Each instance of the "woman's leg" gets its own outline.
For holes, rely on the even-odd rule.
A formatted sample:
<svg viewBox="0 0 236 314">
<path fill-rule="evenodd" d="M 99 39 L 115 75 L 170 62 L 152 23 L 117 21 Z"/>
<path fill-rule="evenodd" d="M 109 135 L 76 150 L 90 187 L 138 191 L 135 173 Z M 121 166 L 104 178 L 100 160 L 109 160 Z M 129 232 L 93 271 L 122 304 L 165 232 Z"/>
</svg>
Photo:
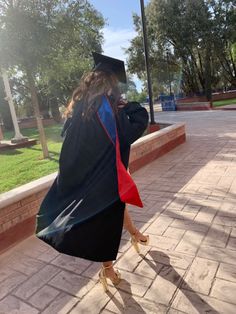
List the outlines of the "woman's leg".
<svg viewBox="0 0 236 314">
<path fill-rule="evenodd" d="M 114 270 L 113 266 L 113 262 L 111 261 L 107 261 L 102 263 L 103 264 L 103 268 L 105 277 L 109 278 L 114 284 L 118 284 L 120 279 L 120 275 L 119 272 Z"/>
<path fill-rule="evenodd" d="M 124 228 L 132 235 L 136 233 L 137 231 L 136 227 L 134 225 L 128 212 L 127 208 L 125 208 L 124 215 Z M 113 279 L 116 275 L 116 273 L 112 265 L 113 265 L 113 262 L 111 261 L 106 261 L 108 262 L 103 262 L 103 267 L 105 268 L 106 276 L 111 277 L 112 275 Z"/>
<path fill-rule="evenodd" d="M 129 213 L 127 207 L 125 207 L 124 214 L 124 227 L 131 235 L 135 233 L 136 232 L 136 228 L 133 223 L 132 221 Z"/>
<path fill-rule="evenodd" d="M 135 236 L 135 237 L 137 241 L 141 241 L 143 242 L 147 241 L 147 236 L 143 235 L 135 226 L 128 211 L 127 207 L 125 207 L 124 216 L 124 227 L 131 235 Z"/>
</svg>

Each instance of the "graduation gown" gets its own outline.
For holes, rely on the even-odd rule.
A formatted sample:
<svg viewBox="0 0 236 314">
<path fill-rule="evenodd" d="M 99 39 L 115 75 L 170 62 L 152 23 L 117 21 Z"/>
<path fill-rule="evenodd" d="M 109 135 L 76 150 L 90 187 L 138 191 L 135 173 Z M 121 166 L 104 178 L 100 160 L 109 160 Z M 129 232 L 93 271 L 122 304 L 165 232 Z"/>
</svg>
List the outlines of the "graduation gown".
<svg viewBox="0 0 236 314">
<path fill-rule="evenodd" d="M 48 192 L 41 205 L 37 217 L 36 236 L 62 253 L 87 259 L 89 260 L 102 262 L 116 259 L 121 237 L 123 222 L 125 203 L 121 201 L 118 190 L 115 146 L 111 142 L 99 119 L 98 113 L 100 102 L 89 118 L 85 118 L 83 112 L 83 103 L 79 102 L 76 106 L 72 117 L 66 121 L 63 132 L 65 136 L 60 155 L 58 175 Z M 123 108 L 118 110 L 115 116 L 116 121 L 117 133 L 119 139 L 121 159 L 127 169 L 129 159 L 130 145 L 142 135 L 147 126 L 148 116 L 146 109 L 135 102 L 130 102 Z"/>
</svg>

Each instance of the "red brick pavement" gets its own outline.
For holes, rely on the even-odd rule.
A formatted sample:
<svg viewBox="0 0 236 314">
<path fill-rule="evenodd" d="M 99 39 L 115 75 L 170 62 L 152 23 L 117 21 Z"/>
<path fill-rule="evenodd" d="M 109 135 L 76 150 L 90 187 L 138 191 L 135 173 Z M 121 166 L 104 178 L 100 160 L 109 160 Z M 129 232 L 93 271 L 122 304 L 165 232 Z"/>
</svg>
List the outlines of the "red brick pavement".
<svg viewBox="0 0 236 314">
<path fill-rule="evenodd" d="M 236 131 L 235 127 L 236 113 L 214 111 L 197 113 L 162 113 L 157 115 L 159 120 L 187 121 L 188 138 L 187 142 L 135 173 L 134 177 L 139 187 L 145 206 L 143 210 L 130 207 L 131 214 L 138 228 L 150 235 L 150 247 L 142 246 L 140 256 L 131 247 L 128 234 L 124 231 L 116 265 L 121 271 L 123 280 L 117 288 L 110 285 L 110 293 L 104 293 L 98 281 L 99 264 L 59 254 L 32 236 L 5 253 L 0 258 L 0 313 L 41 313 L 45 314 L 116 313 L 168 313 L 172 314 L 183 313 L 191 314 L 200 313 L 213 313 L 236 314 L 236 196 Z"/>
</svg>

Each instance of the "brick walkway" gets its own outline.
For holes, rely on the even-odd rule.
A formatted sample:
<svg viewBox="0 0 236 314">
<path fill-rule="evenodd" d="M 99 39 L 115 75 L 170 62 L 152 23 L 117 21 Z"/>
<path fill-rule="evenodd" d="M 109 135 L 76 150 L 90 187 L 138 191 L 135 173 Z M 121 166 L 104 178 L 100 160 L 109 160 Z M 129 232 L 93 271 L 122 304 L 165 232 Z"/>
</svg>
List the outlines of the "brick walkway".
<svg viewBox="0 0 236 314">
<path fill-rule="evenodd" d="M 117 266 L 121 271 L 123 279 L 118 289 L 111 286 L 109 293 L 105 294 L 97 279 L 99 264 L 93 263 L 59 254 L 33 237 L 21 243 L 0 257 L 0 313 L 48 314 L 115 313 L 168 313 L 172 314 L 183 313 L 193 314 L 198 313 L 213 313 L 236 314 L 236 153 L 236 112 L 210 111 L 206 112 L 169 112 L 158 113 L 159 121 L 187 121 L 187 142 L 161 158 L 137 172 L 134 176 L 139 186 L 145 205 L 144 210 L 129 208 L 138 227 L 150 235 L 150 247 L 141 247 L 142 255 L 137 255 L 131 246 L 127 232 L 123 234 Z"/>
</svg>

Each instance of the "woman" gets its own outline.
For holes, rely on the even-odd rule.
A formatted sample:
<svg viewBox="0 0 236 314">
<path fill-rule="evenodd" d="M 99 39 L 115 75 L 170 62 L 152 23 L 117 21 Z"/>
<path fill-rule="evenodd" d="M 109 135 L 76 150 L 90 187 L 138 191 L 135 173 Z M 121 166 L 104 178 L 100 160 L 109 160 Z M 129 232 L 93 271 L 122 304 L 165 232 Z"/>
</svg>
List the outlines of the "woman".
<svg viewBox="0 0 236 314">
<path fill-rule="evenodd" d="M 59 172 L 57 177 L 41 205 L 37 218 L 37 228 L 36 233 L 39 238 L 49 244 L 62 253 L 104 263 L 99 274 L 100 280 L 106 292 L 107 289 L 107 277 L 116 285 L 120 280 L 120 273 L 114 270 L 112 261 L 116 259 L 121 237 L 123 225 L 131 233 L 131 241 L 138 252 L 138 242 L 147 246 L 149 238 L 138 231 L 132 222 L 125 204 L 129 203 L 142 206 L 136 186 L 127 172 L 130 148 L 131 143 L 138 139 L 147 127 L 148 119 L 147 111 L 137 103 L 127 102 L 121 99 L 118 87 L 118 80 L 125 82 L 124 63 L 121 61 L 94 53 L 94 58 L 96 66 L 92 71 L 83 77 L 78 88 L 74 92 L 66 113 L 68 118 L 63 129 L 64 140 L 59 161 Z"/>
</svg>

